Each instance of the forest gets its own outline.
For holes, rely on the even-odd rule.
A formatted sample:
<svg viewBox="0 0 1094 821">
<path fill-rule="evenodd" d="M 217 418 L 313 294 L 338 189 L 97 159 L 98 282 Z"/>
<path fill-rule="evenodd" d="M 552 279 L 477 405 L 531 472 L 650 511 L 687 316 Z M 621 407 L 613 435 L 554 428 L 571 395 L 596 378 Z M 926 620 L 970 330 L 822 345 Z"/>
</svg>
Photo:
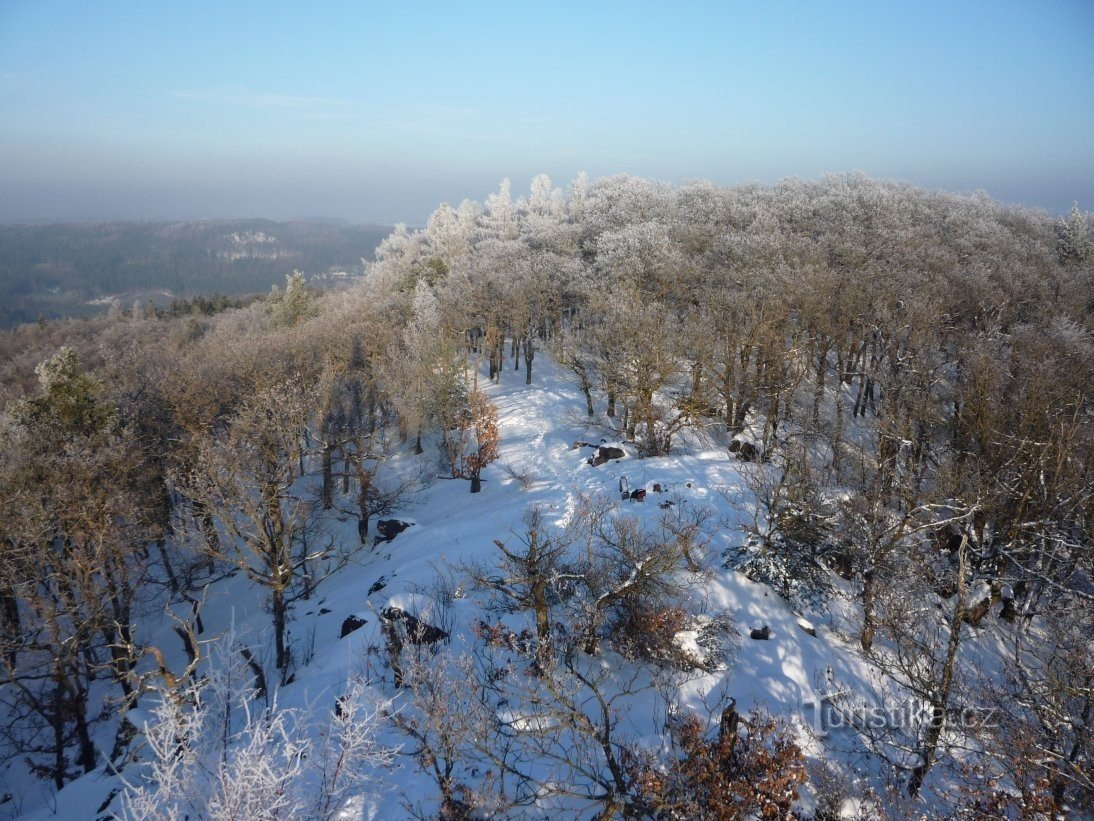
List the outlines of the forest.
<svg viewBox="0 0 1094 821">
<path fill-rule="evenodd" d="M 178 222 L 99 222 L 56 224 L 0 224 L 0 327 L 9 328 L 22 323 L 105 312 L 115 299 L 129 309 L 135 301 L 165 307 L 174 296 L 182 299 L 223 293 L 232 297 L 265 292 L 294 267 L 316 276 L 337 267 L 358 273 L 363 258 L 371 259 L 374 247 L 391 231 L 389 227 L 299 221 L 287 222 L 255 219 Z"/>
<path fill-rule="evenodd" d="M 1094 702 L 1094 471 L 1094 231 L 1077 205 L 1067 217 L 855 175 L 730 187 L 580 176 L 562 190 L 540 175 L 522 197 L 505 183 L 482 203 L 442 204 L 419 231 L 397 225 L 350 288 L 320 293 L 282 263 L 283 284 L 255 300 L 25 324 L 0 334 L 0 728 L 2 812 L 15 816 L 59 799 L 100 771 L 115 784 L 98 811 L 123 817 L 363 817 L 391 782 L 393 807 L 406 817 L 789 818 L 887 817 L 1050 818 L 1094 812 L 1089 726 Z M 780 641 L 776 617 L 837 660 L 814 672 L 849 730 L 813 737 L 790 715 L 704 690 L 705 711 L 694 696 L 703 681 L 748 681 L 753 649 Z M 546 410 L 580 481 L 615 482 L 624 466 L 637 489 L 550 489 L 520 402 L 534 388 L 556 397 Z M 290 709 L 305 683 L 318 681 L 326 646 L 303 628 L 322 602 L 345 620 L 337 646 L 360 645 L 334 695 Z M 917 704 L 917 720 L 882 726 L 853 718 L 867 692 Z M 255 633 L 229 624 L 215 600 L 221 589 L 258 598 Z M 397 561 L 401 544 L 424 551 L 405 592 L 388 571 L 364 594 L 381 559 Z M 725 585 L 749 592 L 759 611 L 715 602 Z M 126 288 L 126 269 L 99 259 L 102 288 Z M 653 731 L 628 729 L 636 712 L 657 716 Z M 434 510 L 465 516 L 445 531 Z M 211 295 L 216 279 L 183 278 Z M 703 465 L 718 482 L 690 478 Z"/>
</svg>

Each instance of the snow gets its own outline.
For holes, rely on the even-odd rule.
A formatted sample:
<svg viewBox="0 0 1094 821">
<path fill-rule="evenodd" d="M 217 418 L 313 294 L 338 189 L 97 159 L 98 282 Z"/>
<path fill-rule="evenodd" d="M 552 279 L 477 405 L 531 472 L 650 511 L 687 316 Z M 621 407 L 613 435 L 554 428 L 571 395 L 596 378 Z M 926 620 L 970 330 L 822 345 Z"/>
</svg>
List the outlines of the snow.
<svg viewBox="0 0 1094 821">
<path fill-rule="evenodd" d="M 552 525 L 565 526 L 574 515 L 580 496 L 602 492 L 651 527 L 665 511 L 660 504 L 711 506 L 719 523 L 700 562 L 710 571 L 709 581 L 692 589 L 693 606 L 707 614 L 730 613 L 741 635 L 730 663 L 710 672 L 698 672 L 681 686 L 682 704 L 707 715 L 719 699 L 733 697 L 742 712 L 761 707 L 801 727 L 800 740 L 809 756 L 835 758 L 822 739 L 808 733 L 818 689 L 832 682 L 869 682 L 875 672 L 847 636 L 849 609 L 837 601 L 819 609 L 796 612 L 770 589 L 722 566 L 722 551 L 745 542 L 745 526 L 751 523 L 751 498 L 737 465 L 722 446 L 692 438 L 670 457 L 637 459 L 628 443 L 607 442 L 625 448 L 627 457 L 595 468 L 586 463 L 592 450 L 572 447 L 575 441 L 601 442 L 602 433 L 585 425 L 583 398 L 543 352 L 536 358 L 532 386 L 509 365 L 497 386 L 480 373 L 479 384 L 499 407 L 500 459 L 483 469 L 483 493 L 472 496 L 465 481 L 436 479 L 419 495 L 412 508 L 394 516 L 416 524 L 390 541 L 356 554 L 349 565 L 319 586 L 311 600 L 297 602 L 292 613 L 289 636 L 298 665 L 293 682 L 276 693 L 281 708 L 329 709 L 354 673 L 377 681 L 378 696 L 386 697 L 379 610 L 392 605 L 452 632 L 451 646 L 457 649 L 475 641 L 473 626 L 479 618 L 497 618 L 481 609 L 489 594 L 471 592 L 459 568 L 465 563 L 493 564 L 497 554 L 493 539 L 505 540 L 522 531 L 521 518 L 530 505 L 539 505 Z M 241 643 L 253 649 L 273 679 L 272 636 L 262 594 L 239 574 L 208 587 L 203 600 L 204 641 L 232 630 Z M 90 818 L 119 785 L 118 777 L 100 770 L 67 786 L 53 799 L 27 790 L 17 810 L 30 818 Z M 404 818 L 404 794 L 421 802 L 434 793 L 413 760 L 404 756 L 381 790 L 346 804 L 339 818 Z M 141 623 L 144 639 L 160 647 L 177 670 L 186 663 L 169 617 L 149 611 Z M 624 729 L 655 740 L 662 731 L 653 718 L 658 709 L 652 690 L 630 699 Z M 679 646 L 695 659 L 705 658 L 698 641 L 702 618 L 675 636 Z M 357 538 L 356 518 L 345 514 L 328 522 L 335 538 L 352 544 Z M 408 451 L 392 461 L 390 469 L 412 471 L 436 456 L 430 452 L 414 458 Z M 620 482 L 648 490 L 645 501 L 619 501 Z M 357 614 L 367 624 L 339 640 L 343 619 Z M 535 727 L 545 718 L 514 713 L 509 717 L 522 726 Z M 750 640 L 748 630 L 770 626 L 770 641 Z M 131 716 L 138 725 L 150 716 L 150 703 Z M 189 616 L 189 603 L 174 606 L 179 617 Z M 608 649 L 604 664 L 622 663 Z M 109 750 L 109 731 L 98 740 Z M 384 588 L 367 593 L 381 579 Z M 396 733 L 389 742 L 402 743 Z"/>
</svg>

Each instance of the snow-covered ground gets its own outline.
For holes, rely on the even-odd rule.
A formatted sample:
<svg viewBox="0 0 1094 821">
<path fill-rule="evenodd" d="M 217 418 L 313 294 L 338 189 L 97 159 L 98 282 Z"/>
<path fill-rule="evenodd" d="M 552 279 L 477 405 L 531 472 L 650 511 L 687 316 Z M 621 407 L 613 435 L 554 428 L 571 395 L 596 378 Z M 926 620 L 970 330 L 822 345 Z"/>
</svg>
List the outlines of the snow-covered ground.
<svg viewBox="0 0 1094 821">
<path fill-rule="evenodd" d="M 533 385 L 525 386 L 522 372 L 505 371 L 497 387 L 481 376 L 478 382 L 500 409 L 500 458 L 483 470 L 483 492 L 471 496 L 467 481 L 438 479 L 428 484 L 411 507 L 395 515 L 414 524 L 391 542 L 360 551 L 349 565 L 319 586 L 312 598 L 295 604 L 289 628 L 297 667 L 293 681 L 275 694 L 280 709 L 329 710 L 351 676 L 363 674 L 375 681 L 378 698 L 395 696 L 383 654 L 378 612 L 390 605 L 429 619 L 435 611 L 429 594 L 441 576 L 460 591 L 448 610 L 453 651 L 477 641 L 472 628 L 490 594 L 474 591 L 459 567 L 477 561 L 491 566 L 498 556 L 494 541 L 522 532 L 522 517 L 533 504 L 541 507 L 550 523 L 565 525 L 581 495 L 604 494 L 618 501 L 620 483 L 648 490 L 645 501 L 619 501 L 625 511 L 653 527 L 665 512 L 662 502 L 711 508 L 712 537 L 701 561 L 711 573 L 708 582 L 692 590 L 691 610 L 731 614 L 739 633 L 726 668 L 689 677 L 679 694 L 685 704 L 706 713 L 721 699 L 733 697 L 742 713 L 760 706 L 792 723 L 808 756 L 850 762 L 811 730 L 818 685 L 869 681 L 873 672 L 858 651 L 853 634 L 853 609 L 843 600 L 799 613 L 767 587 L 723 567 L 722 552 L 728 547 L 742 544 L 753 515 L 753 502 L 736 460 L 722 448 L 692 440 L 670 457 L 638 459 L 632 446 L 622 442 L 627 458 L 595 467 L 587 464 L 590 448 L 573 446 L 575 441 L 601 442 L 601 433 L 584 425 L 583 398 L 544 354 L 536 358 Z M 209 587 L 201 609 L 205 641 L 232 630 L 238 643 L 255 649 L 273 682 L 270 621 L 261 592 L 238 575 Z M 397 818 L 406 816 L 405 801 L 436 809 L 435 787 L 410 757 L 402 756 L 376 787 L 347 806 L 347 817 Z M 68 786 L 56 798 L 26 793 L 17 809 L 32 817 L 88 818 L 120 810 L 119 799 L 102 806 L 118 785 L 118 777 L 100 770 Z M 152 611 L 143 617 L 144 639 L 161 647 L 170 663 L 181 668 L 186 663 L 171 619 Z M 622 726 L 639 738 L 659 733 L 653 692 L 628 701 Z M 435 452 L 399 455 L 392 467 L 409 471 L 424 463 L 428 472 L 439 473 Z M 330 521 L 335 537 L 351 544 L 357 540 L 356 519 L 347 513 Z M 366 621 L 365 627 L 339 639 L 342 621 L 353 614 Z M 751 640 L 750 629 L 770 627 L 770 640 Z M 113 728 L 105 724 L 98 744 L 109 750 Z M 386 742 L 397 745 L 405 742 L 393 729 Z M 148 698 L 137 720 L 150 716 Z M 186 614 L 190 606 L 179 602 L 175 612 Z M 5 777 L 12 779 L 19 770 L 10 766 Z"/>
</svg>

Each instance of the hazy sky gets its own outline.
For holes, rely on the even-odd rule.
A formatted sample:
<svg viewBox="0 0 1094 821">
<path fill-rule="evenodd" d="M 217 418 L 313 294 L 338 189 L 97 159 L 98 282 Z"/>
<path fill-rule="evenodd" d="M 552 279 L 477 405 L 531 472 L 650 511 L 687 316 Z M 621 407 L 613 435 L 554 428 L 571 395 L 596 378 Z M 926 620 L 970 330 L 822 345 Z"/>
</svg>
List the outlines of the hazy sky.
<svg viewBox="0 0 1094 821">
<path fill-rule="evenodd" d="M 521 193 L 535 173 L 546 172 L 562 187 L 581 169 L 593 177 L 622 172 L 677 182 L 700 177 L 727 184 L 853 171 L 957 191 L 985 190 L 1000 199 L 1064 211 L 1075 201 L 1094 211 L 1094 2 L 1087 0 L 859 2 L 550 2 L 261 2 L 0 0 L 0 219 L 129 217 L 324 216 L 421 224 L 438 202 L 483 198 L 506 176 Z"/>
</svg>

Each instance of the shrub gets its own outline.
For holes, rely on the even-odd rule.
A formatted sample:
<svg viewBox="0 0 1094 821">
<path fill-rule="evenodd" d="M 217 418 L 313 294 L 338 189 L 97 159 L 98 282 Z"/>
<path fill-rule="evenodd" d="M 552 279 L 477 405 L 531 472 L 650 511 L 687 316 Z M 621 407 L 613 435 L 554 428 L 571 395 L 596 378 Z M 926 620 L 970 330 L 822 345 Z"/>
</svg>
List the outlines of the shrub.
<svg viewBox="0 0 1094 821">
<path fill-rule="evenodd" d="M 628 660 L 638 660 L 685 670 L 696 666 L 695 661 L 678 645 L 676 635 L 685 629 L 687 618 L 684 609 L 678 606 L 652 607 L 639 605 L 632 607 L 625 607 L 610 628 L 610 634 L 615 650 Z"/>
<path fill-rule="evenodd" d="M 715 738 L 708 738 L 705 721 L 691 713 L 674 724 L 673 735 L 677 755 L 661 767 L 644 765 L 633 775 L 642 814 L 664 819 L 687 818 L 790 818 L 798 796 L 798 786 L 808 781 L 804 757 L 786 726 L 763 713 L 751 713 L 747 719 L 739 719 L 732 706 L 724 713 L 721 730 Z"/>
</svg>

